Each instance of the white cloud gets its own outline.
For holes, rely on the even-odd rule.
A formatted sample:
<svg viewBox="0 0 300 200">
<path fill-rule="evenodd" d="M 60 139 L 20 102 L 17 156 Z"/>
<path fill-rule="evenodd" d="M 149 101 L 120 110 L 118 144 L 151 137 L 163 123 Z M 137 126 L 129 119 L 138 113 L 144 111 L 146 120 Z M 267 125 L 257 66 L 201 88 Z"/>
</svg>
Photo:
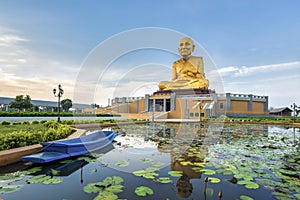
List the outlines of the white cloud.
<svg viewBox="0 0 300 200">
<path fill-rule="evenodd" d="M 257 74 L 274 72 L 283 71 L 291 69 L 296 69 L 300 70 L 300 61 L 295 62 L 283 63 L 267 65 L 258 66 L 254 66 L 250 67 L 244 66 L 239 67 L 231 66 L 218 69 L 218 74 L 219 72 L 221 76 L 235 76 L 233 77 L 246 76 L 253 75 Z"/>
</svg>

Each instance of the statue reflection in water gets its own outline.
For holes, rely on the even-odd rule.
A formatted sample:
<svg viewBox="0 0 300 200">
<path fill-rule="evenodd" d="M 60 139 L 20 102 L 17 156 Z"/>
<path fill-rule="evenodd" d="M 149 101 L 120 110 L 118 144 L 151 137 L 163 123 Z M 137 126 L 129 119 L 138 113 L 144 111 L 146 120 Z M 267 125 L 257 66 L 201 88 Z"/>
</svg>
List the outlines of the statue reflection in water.
<svg viewBox="0 0 300 200">
<path fill-rule="evenodd" d="M 171 144 L 163 143 L 158 144 L 158 151 L 166 153 L 170 153 L 171 159 L 171 167 L 170 165 L 172 171 L 182 171 L 182 176 L 178 180 L 176 184 L 178 194 L 181 198 L 185 198 L 189 197 L 192 193 L 193 189 L 193 184 L 189 181 L 192 179 L 201 179 L 201 174 L 200 170 L 204 168 L 203 167 L 205 162 L 204 159 L 207 154 L 207 148 L 202 145 L 201 141 L 194 142 L 192 143 L 188 143 L 184 140 L 177 139 L 173 140 Z M 193 170 L 196 168 L 198 170 Z"/>
</svg>

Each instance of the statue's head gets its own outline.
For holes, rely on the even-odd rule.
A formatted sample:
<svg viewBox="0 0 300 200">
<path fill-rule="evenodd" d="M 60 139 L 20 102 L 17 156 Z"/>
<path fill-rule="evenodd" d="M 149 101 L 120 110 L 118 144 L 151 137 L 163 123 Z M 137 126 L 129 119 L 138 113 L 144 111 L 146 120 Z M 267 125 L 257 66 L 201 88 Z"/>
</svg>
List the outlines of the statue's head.
<svg viewBox="0 0 300 200">
<path fill-rule="evenodd" d="M 180 54 L 183 58 L 187 58 L 191 56 L 191 55 L 194 50 L 195 46 L 193 40 L 191 38 L 185 37 L 180 40 L 180 45 L 178 49 L 178 50 Z"/>
</svg>

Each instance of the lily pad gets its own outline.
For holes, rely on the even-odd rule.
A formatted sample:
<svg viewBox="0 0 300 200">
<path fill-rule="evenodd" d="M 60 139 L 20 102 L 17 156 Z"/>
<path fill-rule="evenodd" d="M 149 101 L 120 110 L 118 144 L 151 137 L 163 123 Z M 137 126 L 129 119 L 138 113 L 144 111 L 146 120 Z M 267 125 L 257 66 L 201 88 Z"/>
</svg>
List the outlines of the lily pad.
<svg viewBox="0 0 300 200">
<path fill-rule="evenodd" d="M 72 162 L 72 160 L 70 160 L 66 159 L 68 160 L 63 160 L 58 163 L 64 164 L 67 164 Z"/>
<path fill-rule="evenodd" d="M 115 194 L 111 192 L 103 191 L 102 193 L 101 191 L 98 195 L 98 196 L 95 197 L 94 200 L 117 200 L 118 198 L 119 197 Z"/>
<path fill-rule="evenodd" d="M 164 163 L 162 162 L 155 162 L 151 164 L 155 167 L 159 167 L 164 165 Z"/>
<path fill-rule="evenodd" d="M 159 177 L 157 180 L 158 182 L 163 183 L 171 183 L 172 182 L 170 178 L 168 177 Z"/>
<path fill-rule="evenodd" d="M 293 175 L 297 174 L 297 172 L 290 170 L 283 169 L 279 169 L 279 170 L 282 174 L 289 175 Z"/>
<path fill-rule="evenodd" d="M 202 169 L 199 171 L 206 175 L 212 175 L 216 174 L 216 171 L 211 169 Z"/>
<path fill-rule="evenodd" d="M 35 176 L 27 180 L 27 183 L 36 183 L 51 184 L 57 184 L 63 181 L 62 180 L 61 178 L 51 178 L 51 176 L 43 175 L 37 175 L 39 176 Z"/>
<path fill-rule="evenodd" d="M 300 199 L 300 193 L 296 194 L 293 195 L 298 199 Z"/>
<path fill-rule="evenodd" d="M 11 173 L 3 175 L 0 176 L 0 183 L 3 182 L 12 182 L 16 181 L 21 180 L 24 178 L 24 174 L 15 172 L 16 173 Z"/>
<path fill-rule="evenodd" d="M 254 182 L 250 182 L 244 186 L 248 189 L 258 189 L 259 187 L 260 186 L 256 183 Z"/>
<path fill-rule="evenodd" d="M 157 168 L 146 168 L 145 170 L 141 170 L 135 171 L 132 173 L 136 176 L 140 176 L 148 179 L 153 179 L 157 176 L 158 176 L 160 175 L 154 172 L 158 170 Z"/>
<path fill-rule="evenodd" d="M 208 180 L 212 183 L 219 183 L 221 180 L 218 178 L 213 177 L 209 177 Z"/>
<path fill-rule="evenodd" d="M 119 193 L 123 191 L 122 189 L 124 186 L 120 184 L 124 181 L 122 177 L 116 176 L 112 176 L 114 177 L 106 177 L 103 181 L 94 183 L 90 183 L 83 188 L 84 192 L 89 193 L 95 193 L 100 192 L 98 196 L 94 199 L 118 199 L 117 195 L 115 195 L 115 193 Z"/>
<path fill-rule="evenodd" d="M 191 165 L 193 165 L 193 163 L 189 161 L 181 161 L 180 164 L 184 166 Z"/>
<path fill-rule="evenodd" d="M 38 176 L 34 176 L 28 179 L 26 182 L 31 184 L 34 183 L 41 183 L 51 178 L 50 176 L 44 175 L 36 175 Z"/>
<path fill-rule="evenodd" d="M 89 163 L 93 162 L 97 162 L 98 160 L 97 159 L 93 159 L 89 157 L 84 156 L 82 157 L 77 158 L 77 160 L 83 160 Z"/>
<path fill-rule="evenodd" d="M 58 184 L 62 182 L 62 179 L 60 178 L 51 178 L 42 182 L 44 184 Z"/>
<path fill-rule="evenodd" d="M 115 165 L 119 166 L 120 167 L 125 167 L 129 165 L 129 162 L 125 160 L 119 160 Z"/>
<path fill-rule="evenodd" d="M 251 181 L 253 180 L 253 177 L 249 175 L 245 174 L 235 174 L 234 177 L 237 178 L 243 178 L 244 180 Z"/>
<path fill-rule="evenodd" d="M 140 160 L 145 163 L 148 163 L 154 161 L 152 159 L 148 158 L 141 158 Z"/>
<path fill-rule="evenodd" d="M 0 187 L 0 194 L 9 193 L 17 191 L 23 187 L 23 185 L 6 185 L 8 186 L 4 186 Z"/>
<path fill-rule="evenodd" d="M 152 189 L 148 187 L 144 186 L 140 186 L 135 189 L 135 193 L 139 196 L 142 196 L 153 195 L 154 193 Z"/>
<path fill-rule="evenodd" d="M 38 172 L 42 170 L 42 167 L 33 167 L 33 168 L 26 170 L 25 170 L 21 173 L 26 174 L 32 174 Z"/>
<path fill-rule="evenodd" d="M 183 173 L 182 171 L 170 171 L 167 173 L 171 176 L 176 177 L 180 177 L 184 174 Z"/>
<path fill-rule="evenodd" d="M 246 195 L 241 195 L 240 198 L 240 200 L 254 200 L 254 199 Z"/>
<path fill-rule="evenodd" d="M 121 185 L 112 185 L 108 187 L 107 188 L 106 190 L 113 193 L 119 193 L 123 191 L 122 188 L 125 186 Z"/>
<path fill-rule="evenodd" d="M 51 174 L 54 176 L 56 176 L 60 174 L 60 171 L 59 170 L 51 169 Z"/>
</svg>

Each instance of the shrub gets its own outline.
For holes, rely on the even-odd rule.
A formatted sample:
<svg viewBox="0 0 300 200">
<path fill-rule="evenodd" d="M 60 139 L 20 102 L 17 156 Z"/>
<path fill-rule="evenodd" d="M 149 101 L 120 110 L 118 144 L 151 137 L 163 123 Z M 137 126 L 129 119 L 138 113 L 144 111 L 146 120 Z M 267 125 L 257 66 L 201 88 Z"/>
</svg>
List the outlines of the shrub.
<svg viewBox="0 0 300 200">
<path fill-rule="evenodd" d="M 62 123 L 65 124 L 70 125 L 74 125 L 75 124 L 74 120 L 63 120 Z"/>
<path fill-rule="evenodd" d="M 50 120 L 42 124 L 45 126 L 49 128 L 56 128 L 60 125 L 59 124 L 58 122 L 53 120 Z"/>
<path fill-rule="evenodd" d="M 23 123 L 21 124 L 28 125 L 31 123 L 29 121 L 23 121 Z"/>
<path fill-rule="evenodd" d="M 31 145 L 39 143 L 42 141 L 49 141 L 61 139 L 65 138 L 71 134 L 72 132 L 72 128 L 67 125 L 62 124 L 58 124 L 58 123 L 54 121 L 55 122 L 50 122 L 47 124 L 49 127 L 44 134 L 43 131 L 34 131 L 34 129 L 28 130 L 20 130 L 11 132 L 4 134 L 0 134 L 0 151 L 3 150 L 14 148 Z"/>
<path fill-rule="evenodd" d="M 43 124 L 47 122 L 47 120 L 41 120 L 40 123 Z"/>
<path fill-rule="evenodd" d="M 12 124 L 8 121 L 5 120 L 1 122 L 1 125 L 8 125 Z"/>
<path fill-rule="evenodd" d="M 32 121 L 32 124 L 39 124 L 40 122 L 36 120 Z"/>
<path fill-rule="evenodd" d="M 13 122 L 13 125 L 18 125 L 22 124 L 22 122 Z"/>
</svg>

